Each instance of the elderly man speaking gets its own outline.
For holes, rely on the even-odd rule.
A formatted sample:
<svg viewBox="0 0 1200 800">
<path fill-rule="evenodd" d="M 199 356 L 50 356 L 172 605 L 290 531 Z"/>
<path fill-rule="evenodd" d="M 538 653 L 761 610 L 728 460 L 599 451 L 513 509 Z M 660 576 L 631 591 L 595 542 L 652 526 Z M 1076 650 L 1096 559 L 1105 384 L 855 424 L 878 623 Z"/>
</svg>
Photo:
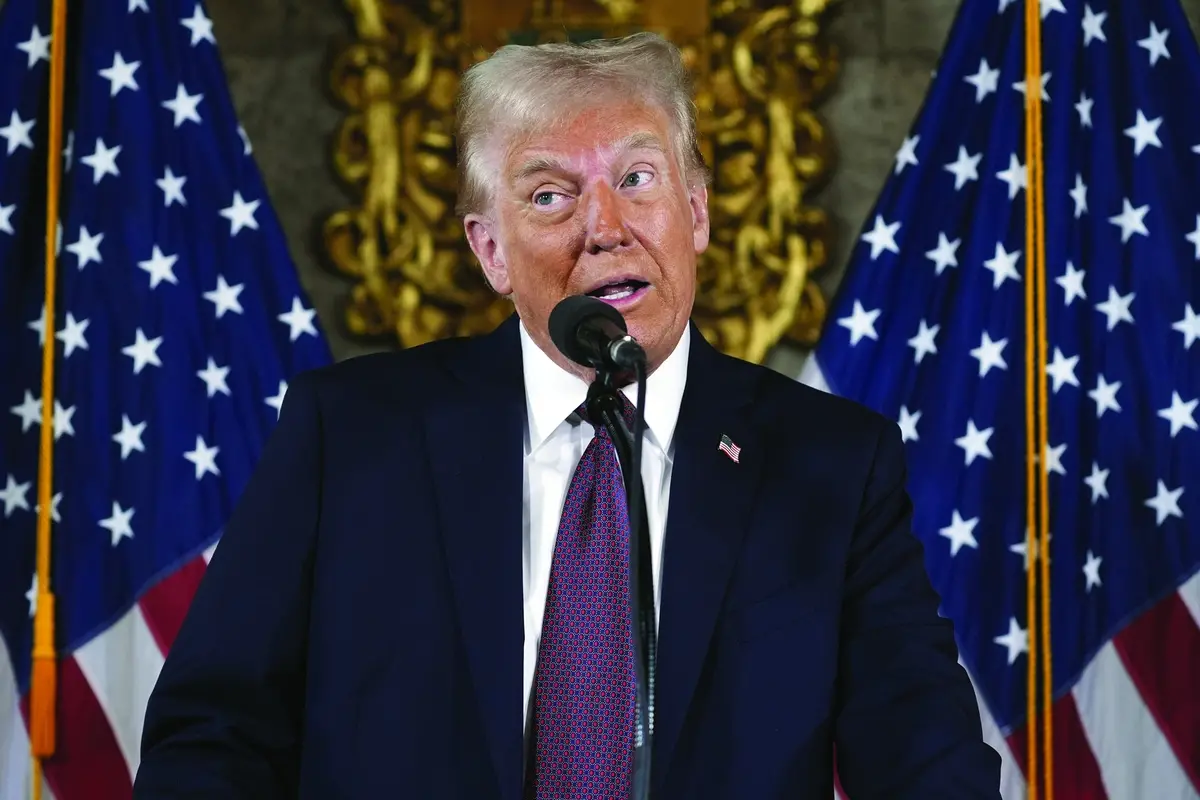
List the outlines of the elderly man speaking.
<svg viewBox="0 0 1200 800">
<path fill-rule="evenodd" d="M 895 424 L 859 406 L 717 352 L 691 323 L 698 257 L 708 244 L 707 172 L 698 154 L 691 89 L 677 49 L 654 34 L 616 40 L 503 48 L 465 74 L 459 102 L 460 209 L 469 243 L 494 291 L 511 299 L 515 313 L 490 334 L 345 361 L 293 381 L 276 430 L 229 523 L 148 704 L 136 800 L 455 798 L 466 800 L 613 800 L 630 797 L 638 747 L 649 753 L 649 796 L 660 800 L 832 799 L 834 762 L 850 799 L 998 798 L 1000 759 L 982 740 L 978 707 L 912 532 L 901 437 Z M 636 416 L 638 380 L 611 386 L 621 413 L 644 422 L 640 459 L 654 636 L 652 736 L 640 740 L 635 617 L 630 580 L 630 515 L 614 438 L 586 402 L 597 371 L 565 354 L 550 331 L 560 302 L 579 297 L 621 318 L 645 355 L 644 399 Z"/>
</svg>

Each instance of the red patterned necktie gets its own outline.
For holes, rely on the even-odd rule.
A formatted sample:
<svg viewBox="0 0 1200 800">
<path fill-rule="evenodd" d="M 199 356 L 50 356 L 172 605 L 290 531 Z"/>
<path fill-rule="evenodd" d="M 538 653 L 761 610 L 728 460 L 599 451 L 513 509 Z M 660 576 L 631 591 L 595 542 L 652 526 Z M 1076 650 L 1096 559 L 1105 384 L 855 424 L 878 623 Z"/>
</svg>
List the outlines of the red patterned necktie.
<svg viewBox="0 0 1200 800">
<path fill-rule="evenodd" d="M 629 795 L 635 716 L 636 691 L 629 586 L 629 525 L 625 490 L 617 455 L 606 428 L 597 424 L 595 435 L 586 448 L 569 485 L 555 546 L 540 644 L 535 698 L 536 800 L 615 800 Z M 626 422 L 632 429 L 634 409 L 624 394 L 619 393 Z M 585 406 L 575 412 L 588 421 Z"/>
</svg>

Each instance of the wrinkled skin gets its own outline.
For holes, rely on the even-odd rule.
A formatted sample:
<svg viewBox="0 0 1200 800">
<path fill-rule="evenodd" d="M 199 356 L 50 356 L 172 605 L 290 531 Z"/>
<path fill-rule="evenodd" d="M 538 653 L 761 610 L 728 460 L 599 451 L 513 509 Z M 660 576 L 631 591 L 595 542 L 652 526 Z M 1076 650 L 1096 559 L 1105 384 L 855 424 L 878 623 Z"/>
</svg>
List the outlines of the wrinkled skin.
<svg viewBox="0 0 1200 800">
<path fill-rule="evenodd" d="M 629 331 L 645 348 L 651 373 L 672 352 L 687 325 L 694 303 L 697 259 L 709 242 L 707 191 L 703 184 L 689 186 L 671 148 L 670 123 L 663 111 L 631 100 L 586 107 L 557 126 L 500 143 L 495 149 L 497 168 L 491 206 L 484 214 L 468 214 L 464 219 L 466 235 L 493 290 L 510 297 L 532 338 L 557 364 L 589 381 L 591 371 L 564 358 L 550 340 L 546 322 L 555 305 L 566 296 L 584 294 L 614 280 L 634 278 L 650 284 L 629 300 L 613 302 L 625 317 Z"/>
</svg>

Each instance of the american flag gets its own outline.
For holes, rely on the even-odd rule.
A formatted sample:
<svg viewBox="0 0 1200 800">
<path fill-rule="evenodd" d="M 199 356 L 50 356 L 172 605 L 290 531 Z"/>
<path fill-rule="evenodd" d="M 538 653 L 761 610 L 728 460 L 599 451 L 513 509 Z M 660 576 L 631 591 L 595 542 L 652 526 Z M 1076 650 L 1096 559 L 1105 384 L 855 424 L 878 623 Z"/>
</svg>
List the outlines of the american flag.
<svg viewBox="0 0 1200 800">
<path fill-rule="evenodd" d="M 300 284 L 247 139 L 236 118 L 205 6 L 195 0 L 113 0 L 69 5 L 62 194 L 55 327 L 46 332 L 43 290 L 51 2 L 7 0 L 0 14 L 0 393 L 0 800 L 26 800 L 32 792 L 27 722 L 31 661 L 41 384 L 41 341 L 52 336 L 56 350 L 52 527 L 59 667 L 57 750 L 45 765 L 45 794 L 58 800 L 128 798 L 136 768 L 144 706 L 209 556 L 276 420 L 291 375 L 331 360 L 326 341 Z"/>
<path fill-rule="evenodd" d="M 1025 580 L 1041 556 L 1026 547 L 1026 218 L 1025 91 L 1042 97 L 1046 260 L 1048 442 L 1036 468 L 1048 470 L 1054 798 L 1132 799 L 1200 797 L 1200 412 L 1200 91 L 1200 53 L 1177 0 L 1041 0 L 1042 72 L 1037 86 L 1026 86 L 1023 0 L 965 0 L 956 17 L 928 94 L 861 233 L 822 337 L 800 380 L 865 404 L 896 420 L 906 443 L 915 532 L 925 545 L 927 568 L 956 627 L 962 661 L 975 683 L 988 740 L 1004 757 L 1003 797 L 1026 797 L 1028 619 Z"/>
<path fill-rule="evenodd" d="M 721 451 L 726 453 L 734 462 L 738 462 L 740 457 L 740 447 L 733 442 L 730 437 L 726 435 L 722 435 L 718 448 Z"/>
</svg>

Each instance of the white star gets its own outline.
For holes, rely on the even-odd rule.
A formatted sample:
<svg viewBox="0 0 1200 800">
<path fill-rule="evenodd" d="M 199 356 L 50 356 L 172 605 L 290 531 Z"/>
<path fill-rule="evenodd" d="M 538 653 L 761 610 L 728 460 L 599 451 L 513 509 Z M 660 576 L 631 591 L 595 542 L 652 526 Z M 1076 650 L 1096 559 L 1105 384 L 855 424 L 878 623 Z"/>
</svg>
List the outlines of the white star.
<svg viewBox="0 0 1200 800">
<path fill-rule="evenodd" d="M 875 340 L 879 339 L 874 324 L 880 313 L 880 309 L 865 311 L 859 300 L 855 299 L 852 314 L 838 319 L 838 324 L 848 329 L 851 334 L 851 345 L 857 345 L 862 338 L 866 337 Z"/>
<path fill-rule="evenodd" d="M 91 322 L 86 319 L 77 321 L 69 311 L 66 315 L 65 327 L 56 333 L 56 338 L 64 343 L 64 358 L 69 358 L 76 349 L 90 349 L 84 333 Z"/>
<path fill-rule="evenodd" d="M 1069 307 L 1075 297 L 1086 300 L 1086 293 L 1083 286 L 1083 281 L 1085 274 L 1082 269 L 1076 269 L 1071 261 L 1066 262 L 1066 273 L 1054 280 L 1065 291 L 1064 304 Z"/>
<path fill-rule="evenodd" d="M 279 383 L 278 393 L 274 396 L 265 399 L 265 403 L 277 411 L 277 419 L 281 410 L 288 388 L 287 382 L 282 380 Z"/>
<path fill-rule="evenodd" d="M 150 274 L 150 289 L 154 289 L 164 280 L 173 284 L 178 284 L 173 268 L 179 257 L 175 255 L 165 256 L 158 246 L 154 245 L 150 259 L 138 263 L 139 267 Z"/>
<path fill-rule="evenodd" d="M 1075 374 L 1075 368 L 1079 360 L 1079 356 L 1073 356 L 1067 359 L 1059 348 L 1055 346 L 1053 359 L 1051 363 L 1047 365 L 1046 372 L 1053 380 L 1052 390 L 1056 395 L 1065 383 L 1078 387 L 1080 386 Z"/>
<path fill-rule="evenodd" d="M 1093 462 L 1091 473 L 1084 481 L 1092 491 L 1091 503 L 1095 504 L 1100 497 L 1109 498 L 1106 486 L 1106 482 L 1110 472 L 1108 469 L 1100 469 L 1097 463 Z"/>
<path fill-rule="evenodd" d="M 33 482 L 17 483 L 13 474 L 8 474 L 5 489 L 0 492 L 0 501 L 3 501 L 5 508 L 5 518 L 9 517 L 15 509 L 19 508 L 28 511 L 30 507 L 27 499 L 27 494 Z"/>
<path fill-rule="evenodd" d="M 182 19 L 181 24 L 191 32 L 191 46 L 195 47 L 200 42 L 205 40 L 215 44 L 215 40 L 212 31 L 212 22 L 204 13 L 198 2 L 191 17 Z"/>
<path fill-rule="evenodd" d="M 98 184 L 105 175 L 120 176 L 116 163 L 116 158 L 123 148 L 119 145 L 111 148 L 107 148 L 102 138 L 98 138 L 94 152 L 90 155 L 82 158 L 81 162 L 93 169 L 93 185 Z"/>
<path fill-rule="evenodd" d="M 969 353 L 979 361 L 979 378 L 984 377 L 993 366 L 1006 371 L 1007 365 L 1002 353 L 1008 341 L 1007 337 L 997 341 L 991 340 L 987 331 L 983 331 L 980 345 Z"/>
<path fill-rule="evenodd" d="M 1189 242 L 1193 244 L 1194 248 L 1194 260 L 1200 260 L 1200 213 L 1196 217 L 1196 228 L 1184 238 Z"/>
<path fill-rule="evenodd" d="M 133 371 L 136 376 L 147 365 L 162 367 L 157 351 L 164 338 L 160 336 L 153 339 L 147 339 L 139 326 L 135 333 L 135 343 L 122 349 L 122 353 L 134 359 Z"/>
<path fill-rule="evenodd" d="M 998 13 L 1003 13 L 1007 7 L 1017 0 L 999 0 L 999 8 Z"/>
<path fill-rule="evenodd" d="M 958 511 L 954 509 L 951 524 L 939 530 L 940 535 L 950 540 L 951 545 L 951 557 L 955 557 L 963 545 L 977 550 L 978 545 L 973 532 L 979 520 L 978 517 L 964 521 Z"/>
<path fill-rule="evenodd" d="M 139 88 L 133 73 L 140 67 L 140 62 L 125 62 L 120 52 L 115 52 L 112 65 L 99 71 L 99 75 L 110 82 L 110 97 L 114 97 L 124 88 L 128 88 L 136 92 Z"/>
<path fill-rule="evenodd" d="M 75 435 L 72 419 L 77 407 L 78 406 L 72 406 L 65 408 L 55 398 L 52 423 L 54 431 L 54 438 L 56 441 L 63 435 Z"/>
<path fill-rule="evenodd" d="M 42 408 L 40 399 L 33 397 L 30 391 L 26 390 L 24 393 L 24 399 L 22 403 L 16 406 L 10 407 L 12 412 L 21 418 L 22 426 L 22 432 L 28 431 L 31 426 L 40 424 L 41 418 Z"/>
<path fill-rule="evenodd" d="M 1041 99 L 1047 102 L 1051 101 L 1047 89 L 1048 82 L 1051 77 L 1051 73 L 1047 72 L 1041 74 L 1039 81 Z M 1025 96 L 1027 88 L 1026 83 L 1024 79 L 1013 84 L 1013 88 Z"/>
<path fill-rule="evenodd" d="M 238 126 L 238 134 L 243 143 L 243 155 L 249 155 L 252 153 L 252 147 L 248 135 L 243 126 Z"/>
<path fill-rule="evenodd" d="M 1181 486 L 1173 490 L 1168 490 L 1162 480 L 1157 480 L 1157 486 L 1156 495 L 1143 503 L 1148 507 L 1154 509 L 1156 513 L 1156 525 L 1160 526 L 1169 516 L 1175 516 L 1182 519 L 1183 515 L 1178 503 L 1180 497 L 1185 489 Z"/>
<path fill-rule="evenodd" d="M 36 572 L 35 571 L 30 588 L 24 596 L 29 605 L 29 614 L 30 620 L 34 618 L 36 614 L 38 590 L 38 581 Z"/>
<path fill-rule="evenodd" d="M 17 207 L 15 203 L 7 206 L 0 205 L 0 231 L 11 235 L 15 234 L 15 230 L 12 225 L 12 217 Z"/>
<path fill-rule="evenodd" d="M 31 68 L 40 61 L 50 62 L 50 50 L 51 36 L 41 34 L 39 26 L 34 25 L 29 39 L 16 45 L 17 49 L 27 54 L 27 69 Z"/>
<path fill-rule="evenodd" d="M 7 141 L 7 154 L 12 155 L 21 146 L 33 149 L 33 144 L 30 133 L 36 123 L 36 117 L 26 121 L 22 121 L 16 110 L 12 110 L 8 125 L 0 129 L 0 136 Z"/>
<path fill-rule="evenodd" d="M 1136 294 L 1132 292 L 1124 296 L 1118 295 L 1114 287 L 1110 286 L 1107 301 L 1096 304 L 1096 310 L 1105 314 L 1107 318 L 1107 330 L 1112 331 L 1122 320 L 1134 324 L 1134 319 L 1130 311 L 1130 306 Z"/>
<path fill-rule="evenodd" d="M 277 319 L 290 327 L 290 339 L 293 343 L 302 335 L 306 333 L 316 337 L 318 333 L 313 323 L 316 311 L 304 308 L 299 297 L 294 297 L 291 308 L 288 312 L 278 315 Z"/>
<path fill-rule="evenodd" d="M 74 243 L 68 245 L 66 249 L 78 258 L 78 267 L 81 271 L 90 262 L 102 263 L 103 259 L 98 248 L 104 238 L 105 233 L 90 234 L 86 226 L 81 226 L 79 237 Z"/>
<path fill-rule="evenodd" d="M 1043 20 L 1052 12 L 1066 13 L 1066 10 L 1062 3 L 1062 0 L 1040 0 L 1040 15 Z"/>
<path fill-rule="evenodd" d="M 111 546 L 116 547 L 122 537 L 133 539 L 133 531 L 130 523 L 134 512 L 133 507 L 123 510 L 117 502 L 113 500 L 111 516 L 98 522 L 100 526 L 110 531 L 111 535 Z"/>
<path fill-rule="evenodd" d="M 146 0 L 129 0 L 128 9 L 128 13 L 132 13 L 136 10 L 140 10 L 150 12 L 146 4 Z"/>
<path fill-rule="evenodd" d="M 1028 652 L 1028 632 L 1020 627 L 1015 618 L 1010 618 L 1009 628 L 1006 634 L 996 637 L 993 642 L 1007 648 L 1007 658 L 1009 667 L 1013 664 L 1021 654 Z"/>
<path fill-rule="evenodd" d="M 1155 24 L 1151 22 L 1149 35 L 1136 43 L 1148 52 L 1150 65 L 1154 66 L 1159 58 L 1170 58 L 1170 53 L 1166 45 L 1166 41 L 1170 33 L 1169 29 L 1159 30 Z"/>
<path fill-rule="evenodd" d="M 908 345 L 914 348 L 914 362 L 920 364 L 925 354 L 937 354 L 937 348 L 934 340 L 940 329 L 940 325 L 934 325 L 931 329 L 927 324 L 923 318 L 919 323 L 919 332 L 907 341 Z"/>
<path fill-rule="evenodd" d="M 871 231 L 862 235 L 861 239 L 871 245 L 871 259 L 875 260 L 884 250 L 899 254 L 899 250 L 895 240 L 895 235 L 901 226 L 901 222 L 897 221 L 889 224 L 885 223 L 881 215 L 877 215 L 874 221 L 874 226 Z"/>
<path fill-rule="evenodd" d="M 1123 384 L 1119 381 L 1110 384 L 1102 374 L 1098 374 L 1096 388 L 1088 392 L 1088 396 L 1095 401 L 1097 410 L 1097 418 L 1101 418 L 1108 409 L 1119 413 L 1122 409 L 1116 398 L 1116 394 Z"/>
<path fill-rule="evenodd" d="M 1066 444 L 1053 447 L 1047 444 L 1044 458 L 1046 473 L 1054 473 L 1062 475 L 1066 474 L 1065 468 L 1062 466 L 1061 459 L 1067 448 Z"/>
<path fill-rule="evenodd" d="M 220 447 L 209 447 L 201 436 L 197 436 L 195 449 L 185 453 L 184 457 L 195 465 L 195 479 L 200 480 L 207 471 L 219 477 L 220 473 L 214 458 L 219 454 Z"/>
<path fill-rule="evenodd" d="M 1185 427 L 1194 430 L 1199 429 L 1193 415 L 1200 400 L 1194 399 L 1185 403 L 1178 392 L 1173 391 L 1171 407 L 1157 411 L 1157 416 L 1170 422 L 1170 432 L 1172 439 Z"/>
<path fill-rule="evenodd" d="M 1073 106 L 1079 115 L 1081 127 L 1092 128 L 1091 112 L 1094 104 L 1094 100 L 1088 97 L 1086 93 L 1081 93 L 1080 100 Z"/>
<path fill-rule="evenodd" d="M 60 505 L 63 495 L 61 491 L 52 496 L 50 515 L 52 522 L 61 523 L 60 509 Z M 34 506 L 34 513 L 40 513 L 40 504 Z"/>
<path fill-rule="evenodd" d="M 988 442 L 995 428 L 989 428 L 982 430 L 977 429 L 973 420 L 969 420 L 966 434 L 956 439 L 955 443 L 964 450 L 965 465 L 969 466 L 978 455 L 988 459 L 993 458 Z"/>
<path fill-rule="evenodd" d="M 27 327 L 38 334 L 39 346 L 43 346 L 45 342 L 46 324 L 46 309 L 43 302 L 39 318 L 31 322 L 27 323 Z"/>
<path fill-rule="evenodd" d="M 1016 263 L 1022 253 L 1021 249 L 1010 252 L 1006 251 L 1001 242 L 997 242 L 994 257 L 985 261 L 984 266 L 994 273 L 993 285 L 996 290 L 1001 286 L 1006 278 L 1019 282 L 1020 276 L 1016 269 Z"/>
<path fill-rule="evenodd" d="M 1147 204 L 1135 209 L 1127 198 L 1123 200 L 1123 209 L 1121 214 L 1108 218 L 1110 222 L 1121 228 L 1121 243 L 1126 243 L 1134 233 L 1149 236 L 1148 231 L 1144 223 L 1144 219 L 1151 206 Z"/>
<path fill-rule="evenodd" d="M 936 248 L 925 253 L 926 257 L 932 260 L 936 266 L 936 274 L 940 275 L 947 266 L 958 267 L 957 250 L 961 243 L 961 239 L 948 240 L 944 233 L 939 232 L 938 244 Z"/>
<path fill-rule="evenodd" d="M 1193 311 L 1192 307 L 1189 302 L 1185 307 L 1185 314 L 1184 318 L 1172 324 L 1172 329 L 1179 331 L 1184 336 L 1184 349 L 1190 349 L 1191 345 L 1200 338 L 1200 315 Z"/>
<path fill-rule="evenodd" d="M 161 105 L 171 111 L 174 115 L 174 127 L 179 128 L 185 121 L 202 122 L 198 112 L 198 105 L 204 96 L 201 92 L 193 96 L 188 94 L 183 84 L 178 83 L 175 99 L 164 101 Z"/>
<path fill-rule="evenodd" d="M 1084 11 L 1084 16 L 1082 22 L 1082 29 L 1085 37 L 1084 46 L 1086 47 L 1092 40 L 1098 40 L 1103 42 L 1107 41 L 1103 29 L 1103 25 L 1107 17 L 1107 12 L 1102 12 L 1098 14 L 1094 13 L 1089 5 L 1085 4 Z"/>
<path fill-rule="evenodd" d="M 232 311 L 241 314 L 243 310 L 238 297 L 244 288 L 244 284 L 229 285 L 223 276 L 217 275 L 217 289 L 203 293 L 204 298 L 214 303 L 216 319 L 220 319 L 226 311 Z"/>
<path fill-rule="evenodd" d="M 122 414 L 122 429 L 112 437 L 113 441 L 121 446 L 121 457 L 123 461 L 135 450 L 145 453 L 145 448 L 141 438 L 147 425 L 146 421 L 134 425 L 126 414 Z"/>
<path fill-rule="evenodd" d="M 983 154 L 970 155 L 965 147 L 959 146 L 958 155 L 955 161 L 945 165 L 944 169 L 955 176 L 955 189 L 960 190 L 969 181 L 978 179 L 977 168 Z"/>
<path fill-rule="evenodd" d="M 894 170 L 897 175 L 901 173 L 907 164 L 915 166 L 919 163 L 915 153 L 915 149 L 919 142 L 920 136 L 915 134 L 914 136 L 905 138 L 895 157 L 895 165 Z"/>
<path fill-rule="evenodd" d="M 64 168 L 66 172 L 70 172 L 73 164 L 74 142 L 74 130 L 67 133 L 66 142 L 63 152 L 64 164 Z"/>
<path fill-rule="evenodd" d="M 1014 152 L 1010 157 L 1009 166 L 1004 170 L 999 172 L 995 175 L 1008 185 L 1008 199 L 1013 200 L 1018 192 L 1027 187 L 1027 177 L 1024 166 L 1020 162 L 1017 156 Z"/>
<path fill-rule="evenodd" d="M 1136 111 L 1136 121 L 1134 125 L 1124 130 L 1124 134 L 1134 140 L 1134 156 L 1140 155 L 1146 147 L 1150 145 L 1161 148 L 1161 142 L 1158 137 L 1157 131 L 1163 120 L 1161 116 L 1152 120 L 1148 120 L 1140 109 Z"/>
<path fill-rule="evenodd" d="M 1082 569 L 1086 582 L 1085 591 L 1090 593 L 1091 588 L 1101 586 L 1102 582 L 1098 572 L 1103 559 L 1094 555 L 1090 548 L 1086 555 L 1086 562 Z"/>
<path fill-rule="evenodd" d="M 229 220 L 231 228 L 230 235 L 235 236 L 241 229 L 246 227 L 257 230 L 259 226 L 254 216 L 261 202 L 257 200 L 247 203 L 242 197 L 240 192 L 235 192 L 232 204 L 219 212 L 221 216 Z"/>
<path fill-rule="evenodd" d="M 965 77 L 964 80 L 975 87 L 975 102 L 979 103 L 989 94 L 997 91 L 998 81 L 1000 70 L 991 68 L 986 59 L 981 59 L 979 67 L 975 74 Z"/>
<path fill-rule="evenodd" d="M 212 357 L 208 357 L 206 369 L 197 372 L 197 376 L 206 383 L 207 396 L 211 398 L 218 392 L 231 395 L 225 379 L 230 371 L 230 367 L 218 367 Z"/>
<path fill-rule="evenodd" d="M 1023 562 L 1023 569 L 1028 573 L 1031 563 L 1037 560 L 1039 553 L 1039 545 L 1037 539 L 1029 540 L 1028 527 L 1026 530 L 1026 538 L 1020 542 L 1009 547 L 1009 551 L 1015 554 L 1022 556 Z M 1050 540 L 1052 536 L 1048 535 L 1046 540 Z"/>
<path fill-rule="evenodd" d="M 911 441 L 918 441 L 919 437 L 916 426 L 919 422 L 923 412 L 918 410 L 914 413 L 909 412 L 906 406 L 900 406 L 898 425 L 902 435 L 902 441 L 906 442 Z"/>
<path fill-rule="evenodd" d="M 169 207 L 173 201 L 177 201 L 182 205 L 186 206 L 186 200 L 183 194 L 182 188 L 187 179 L 186 177 L 178 176 L 174 175 L 170 167 L 166 167 L 163 178 L 156 180 L 156 185 L 164 192 L 164 203 L 165 207 Z"/>
<path fill-rule="evenodd" d="M 1069 194 L 1074 203 L 1074 215 L 1075 219 L 1079 219 L 1088 209 L 1087 202 L 1087 193 L 1088 189 L 1087 185 L 1083 183 L 1082 176 L 1077 173 L 1075 184 Z"/>
</svg>

